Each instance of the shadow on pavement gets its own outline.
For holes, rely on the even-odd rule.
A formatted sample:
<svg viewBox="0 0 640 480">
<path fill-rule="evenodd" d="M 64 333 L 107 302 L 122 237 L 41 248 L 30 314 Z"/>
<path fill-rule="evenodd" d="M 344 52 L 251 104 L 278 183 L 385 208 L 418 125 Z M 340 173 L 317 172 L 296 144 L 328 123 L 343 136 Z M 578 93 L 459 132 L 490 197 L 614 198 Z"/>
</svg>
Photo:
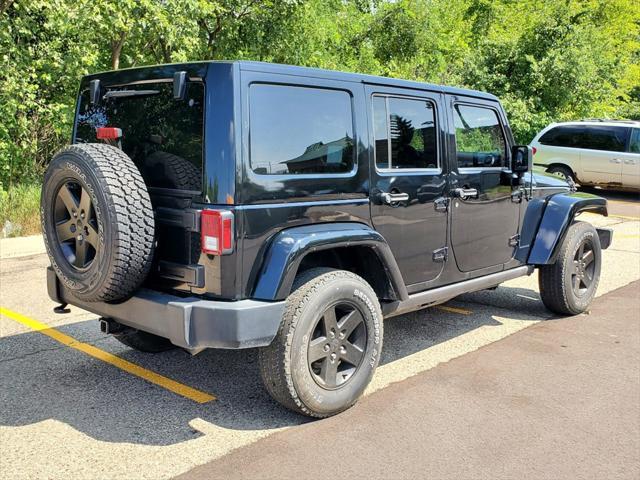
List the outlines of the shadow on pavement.
<svg viewBox="0 0 640 480">
<path fill-rule="evenodd" d="M 75 350 L 65 347 L 38 333 L 24 333 L 0 339 L 0 425 L 7 426 L 27 425 L 49 419 L 58 420 L 89 436 L 102 441 L 155 445 L 170 445 L 194 438 L 202 434 L 188 426 L 191 419 L 200 418 L 217 426 L 237 430 L 270 429 L 305 423 L 308 419 L 289 412 L 272 401 L 262 386 L 257 367 L 256 350 L 207 350 L 194 357 L 179 349 L 159 354 L 147 354 L 128 349 L 114 339 L 99 333 L 97 321 L 93 320 L 61 326 L 59 330 L 81 341 L 93 343 L 98 347 L 167 377 L 215 395 L 218 400 L 200 405 Z M 459 336 L 483 326 L 500 326 L 499 317 L 504 316 L 526 320 L 537 320 L 549 318 L 535 291 L 501 286 L 495 291 L 484 291 L 459 297 L 453 304 L 473 310 L 473 314 L 465 315 L 431 309 L 386 320 L 382 364 L 386 364 Z"/>
</svg>

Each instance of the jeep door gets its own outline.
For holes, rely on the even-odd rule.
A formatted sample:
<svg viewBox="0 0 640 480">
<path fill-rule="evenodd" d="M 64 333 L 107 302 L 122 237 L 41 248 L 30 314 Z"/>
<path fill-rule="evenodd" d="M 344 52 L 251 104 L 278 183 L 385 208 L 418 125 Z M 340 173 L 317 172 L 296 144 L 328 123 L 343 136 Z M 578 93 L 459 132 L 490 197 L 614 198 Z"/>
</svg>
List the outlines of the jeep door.
<svg viewBox="0 0 640 480">
<path fill-rule="evenodd" d="M 450 146 L 452 169 L 450 185 L 452 198 L 451 213 L 451 242 L 456 263 L 461 272 L 471 272 L 489 267 L 496 267 L 508 262 L 514 255 L 518 240 L 520 204 L 520 188 L 513 185 L 512 173 L 509 169 L 509 147 L 512 141 L 503 113 L 497 102 L 466 97 L 448 96 L 451 131 Z"/>
<path fill-rule="evenodd" d="M 368 102 L 370 147 L 373 151 L 370 170 L 371 186 L 370 192 L 372 221 L 377 231 L 383 235 L 394 254 L 409 292 L 426 288 L 425 282 L 436 279 L 442 270 L 446 256 L 447 233 L 446 192 L 446 176 L 442 159 L 445 117 L 439 106 L 441 102 L 441 94 L 369 85 L 366 89 Z"/>
</svg>

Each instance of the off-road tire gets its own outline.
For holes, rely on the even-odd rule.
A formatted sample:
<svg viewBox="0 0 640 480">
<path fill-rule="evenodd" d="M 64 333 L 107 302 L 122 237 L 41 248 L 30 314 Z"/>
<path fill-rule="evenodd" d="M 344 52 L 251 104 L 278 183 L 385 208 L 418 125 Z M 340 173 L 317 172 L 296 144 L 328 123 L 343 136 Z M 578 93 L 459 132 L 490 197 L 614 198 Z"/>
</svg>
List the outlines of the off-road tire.
<svg viewBox="0 0 640 480">
<path fill-rule="evenodd" d="M 149 155 L 145 160 L 145 169 L 155 176 L 160 176 L 162 181 L 168 183 L 167 187 L 180 190 L 199 191 L 202 189 L 202 175 L 200 170 L 191 162 L 183 158 L 170 153 L 161 151 L 157 151 Z"/>
<path fill-rule="evenodd" d="M 141 352 L 153 353 L 157 353 L 177 348 L 168 339 L 143 331 L 133 329 L 129 329 L 121 333 L 114 334 L 113 337 L 125 345 Z"/>
<path fill-rule="evenodd" d="M 65 147 L 55 155 L 45 173 L 41 201 L 41 219 L 46 248 L 53 268 L 63 285 L 76 297 L 85 301 L 116 301 L 126 298 L 135 292 L 146 278 L 151 267 L 154 248 L 154 217 L 151 202 L 143 178 L 131 159 L 118 148 L 104 144 L 79 144 Z M 94 218 L 97 234 L 95 256 L 86 269 L 75 268 L 63 251 L 63 244 L 58 237 L 55 210 L 59 192 L 73 184 L 88 194 L 94 213 Z"/>
<path fill-rule="evenodd" d="M 548 173 L 557 175 L 562 176 L 567 179 L 569 179 L 575 183 L 577 182 L 575 174 L 570 167 L 562 165 L 554 165 L 547 170 Z"/>
<path fill-rule="evenodd" d="M 570 226 L 561 246 L 555 263 L 539 267 L 539 287 L 542 301 L 549 310 L 562 315 L 577 315 L 587 310 L 595 295 L 599 281 L 602 260 L 601 255 L 601 247 L 597 231 L 591 224 L 584 222 L 575 222 Z M 572 284 L 573 272 L 575 258 L 581 245 L 586 242 L 592 250 L 594 266 L 591 283 L 582 295 L 577 295 Z"/>
<path fill-rule="evenodd" d="M 266 389 L 275 400 L 290 410 L 312 417 L 322 418 L 334 415 L 351 407 L 362 394 L 369 383 L 379 362 L 383 336 L 382 314 L 376 294 L 366 281 L 351 272 L 326 268 L 313 268 L 299 275 L 288 298 L 279 331 L 270 346 L 259 349 L 258 360 L 261 376 Z M 308 344 L 314 328 L 325 307 L 330 306 L 342 300 L 354 303 L 364 319 L 366 327 L 366 345 L 363 349 L 364 355 L 360 364 L 347 382 L 335 389 L 325 389 L 314 381 L 307 359 Z"/>
</svg>

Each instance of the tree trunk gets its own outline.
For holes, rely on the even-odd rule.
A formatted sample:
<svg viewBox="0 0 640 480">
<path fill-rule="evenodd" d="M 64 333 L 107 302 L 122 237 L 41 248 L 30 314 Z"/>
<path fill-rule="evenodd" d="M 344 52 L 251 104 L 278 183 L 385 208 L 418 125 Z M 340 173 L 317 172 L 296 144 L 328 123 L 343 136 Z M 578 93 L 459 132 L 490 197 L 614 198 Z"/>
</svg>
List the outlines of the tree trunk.
<svg viewBox="0 0 640 480">
<path fill-rule="evenodd" d="M 126 36 L 126 32 L 120 32 L 119 38 L 111 42 L 111 66 L 113 70 L 119 69 L 120 61 L 120 57 L 122 49 Z"/>
<path fill-rule="evenodd" d="M 0 14 L 7 12 L 13 2 L 13 0 L 0 0 Z"/>
</svg>

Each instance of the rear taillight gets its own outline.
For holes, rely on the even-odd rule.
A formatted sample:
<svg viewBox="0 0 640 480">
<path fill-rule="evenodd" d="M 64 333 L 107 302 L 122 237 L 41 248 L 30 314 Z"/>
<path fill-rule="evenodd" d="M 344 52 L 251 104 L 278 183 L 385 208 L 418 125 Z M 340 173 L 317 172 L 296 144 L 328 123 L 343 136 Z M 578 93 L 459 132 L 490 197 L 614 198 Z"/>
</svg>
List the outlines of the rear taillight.
<svg viewBox="0 0 640 480">
<path fill-rule="evenodd" d="M 532 147 L 532 154 L 535 155 L 537 151 L 537 148 L 536 147 Z"/>
<path fill-rule="evenodd" d="M 100 140 L 119 140 L 122 136 L 122 131 L 120 128 L 110 127 L 100 127 L 96 129 L 96 138 Z"/>
<path fill-rule="evenodd" d="M 210 210 L 206 209 L 201 211 L 201 248 L 203 253 L 214 255 L 223 255 L 233 252 L 234 230 L 234 216 L 232 212 L 224 210 Z"/>
</svg>

